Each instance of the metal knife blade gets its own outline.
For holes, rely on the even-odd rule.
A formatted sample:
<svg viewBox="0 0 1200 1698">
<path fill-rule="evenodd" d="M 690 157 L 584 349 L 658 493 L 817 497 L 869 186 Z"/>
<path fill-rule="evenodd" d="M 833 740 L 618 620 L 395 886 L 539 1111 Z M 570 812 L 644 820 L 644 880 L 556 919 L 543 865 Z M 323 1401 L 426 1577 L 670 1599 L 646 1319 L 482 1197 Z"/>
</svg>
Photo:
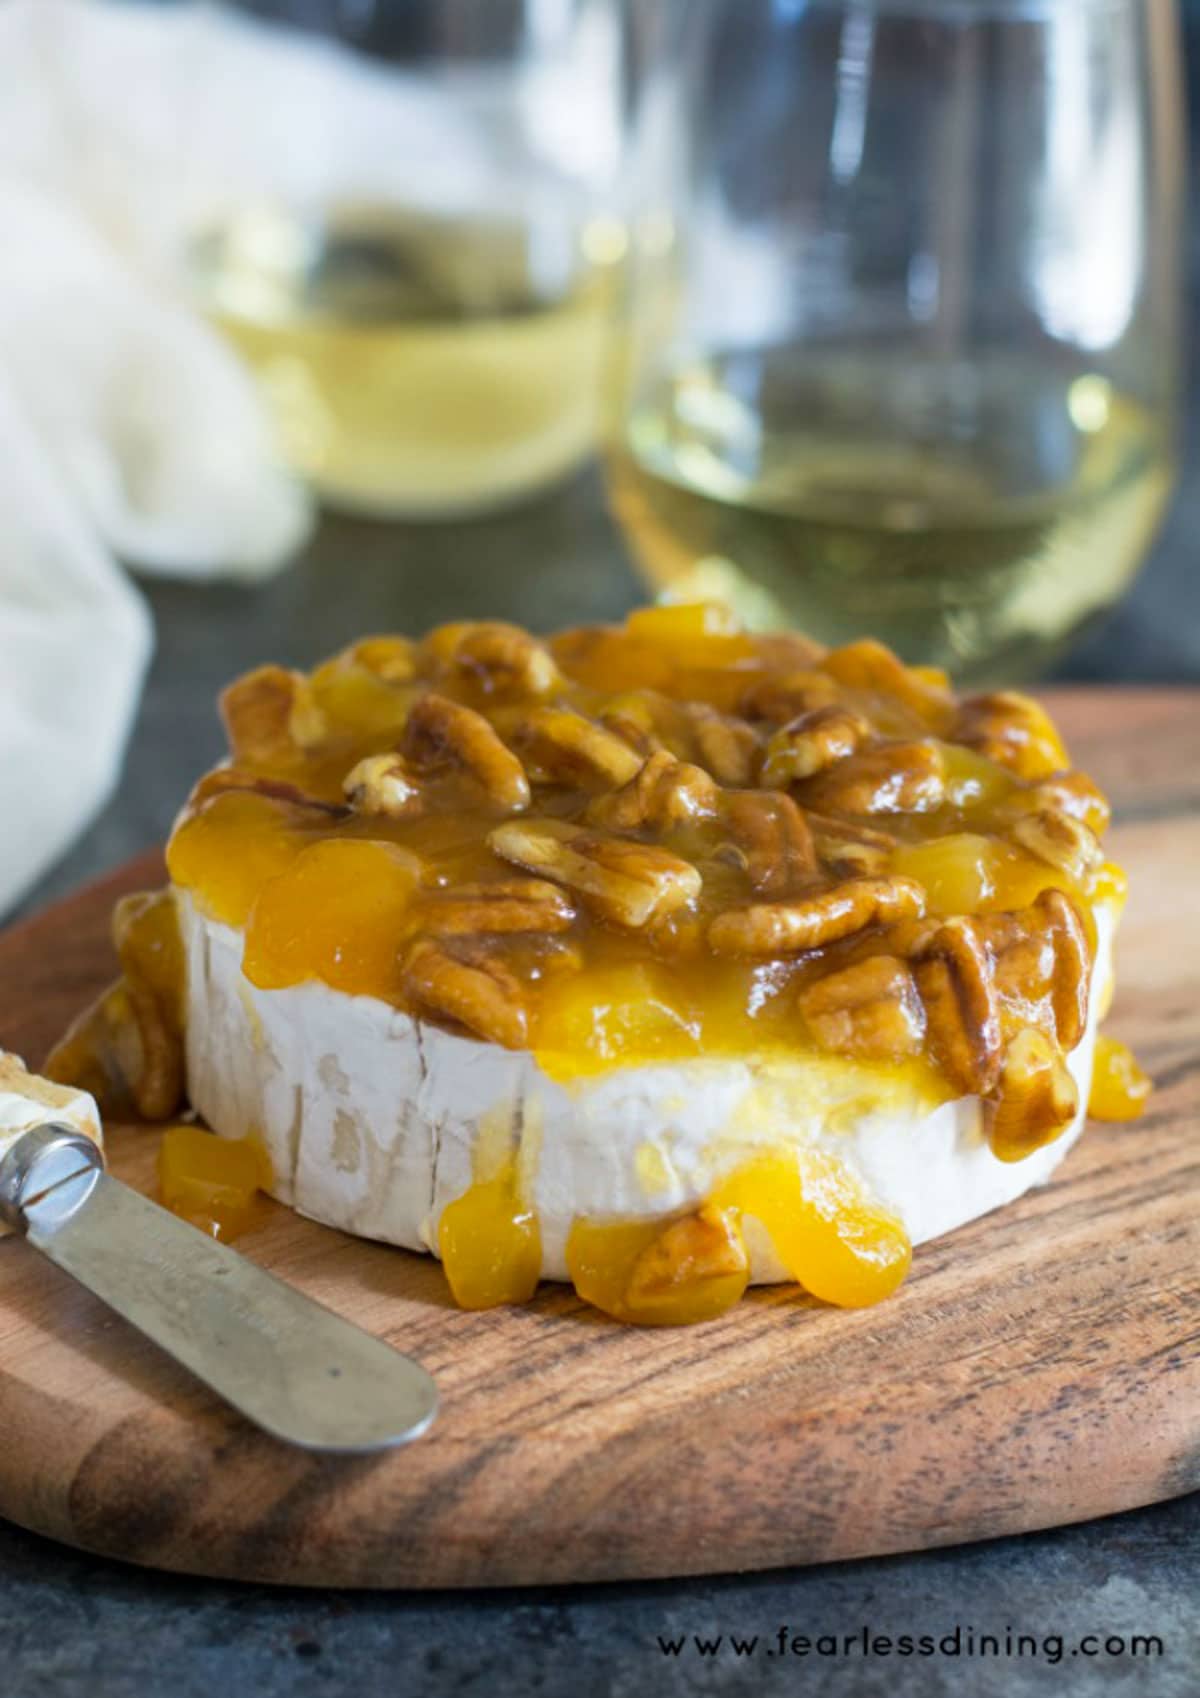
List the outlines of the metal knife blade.
<svg viewBox="0 0 1200 1698">
<path fill-rule="evenodd" d="M 434 1380 L 420 1365 L 269 1274 L 227 1246 L 214 1241 L 104 1172 L 101 1151 L 68 1125 L 44 1124 L 21 1135 L 0 1160 L 0 1218 L 24 1234 L 30 1244 L 104 1301 L 251 1421 L 285 1442 L 316 1451 L 363 1453 L 403 1444 L 425 1432 L 434 1417 L 438 1401 Z"/>
</svg>

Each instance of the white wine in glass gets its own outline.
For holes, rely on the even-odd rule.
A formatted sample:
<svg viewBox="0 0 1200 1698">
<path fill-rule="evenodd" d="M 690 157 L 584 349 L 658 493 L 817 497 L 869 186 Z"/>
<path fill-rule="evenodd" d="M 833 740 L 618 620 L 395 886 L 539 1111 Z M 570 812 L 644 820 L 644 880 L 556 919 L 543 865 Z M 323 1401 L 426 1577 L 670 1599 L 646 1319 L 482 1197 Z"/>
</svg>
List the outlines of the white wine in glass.
<svg viewBox="0 0 1200 1698">
<path fill-rule="evenodd" d="M 694 43 L 690 170 L 673 186 L 678 255 L 635 264 L 631 323 L 609 469 L 612 505 L 649 584 L 670 598 L 721 597 L 755 625 L 796 624 L 833 643 L 871 632 L 912 660 L 943 665 L 961 677 L 1016 676 L 1042 669 L 1129 586 L 1161 519 L 1173 477 L 1179 122 L 1171 54 L 1174 20 L 1167 0 L 1078 0 L 1077 6 L 873 0 L 782 11 L 748 2 L 736 35 L 715 26 Z"/>
<path fill-rule="evenodd" d="M 155 236 L 171 276 L 225 334 L 259 381 L 285 456 L 329 504 L 378 517 L 415 518 L 486 512 L 545 489 L 595 452 L 610 308 L 627 241 L 619 194 L 631 73 L 624 0 L 225 0 L 177 7 L 189 73 L 168 99 L 176 114 L 172 190 Z"/>
<path fill-rule="evenodd" d="M 260 380 L 287 457 L 331 502 L 367 512 L 433 516 L 499 505 L 565 475 L 587 456 L 596 439 L 603 350 L 624 237 L 615 221 L 600 217 L 546 251 L 536 225 L 517 216 L 442 216 L 384 205 L 331 207 L 312 223 L 278 207 L 247 207 L 199 236 L 191 246 L 190 269 L 196 298 L 237 347 Z"/>
</svg>

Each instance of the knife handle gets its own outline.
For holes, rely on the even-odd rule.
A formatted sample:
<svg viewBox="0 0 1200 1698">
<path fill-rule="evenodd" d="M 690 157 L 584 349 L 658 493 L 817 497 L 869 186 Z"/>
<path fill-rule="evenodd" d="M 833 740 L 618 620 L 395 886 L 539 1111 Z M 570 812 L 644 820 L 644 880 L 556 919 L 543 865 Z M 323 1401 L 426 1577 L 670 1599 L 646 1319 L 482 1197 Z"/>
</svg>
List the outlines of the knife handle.
<svg viewBox="0 0 1200 1698">
<path fill-rule="evenodd" d="M 426 1431 L 437 1409 L 434 1381 L 420 1365 L 106 1174 L 99 1148 L 72 1127 L 46 1123 L 21 1135 L 0 1160 L 0 1219 L 24 1234 L 28 1242 L 110 1306 L 248 1418 L 280 1440 L 312 1450 L 365 1453 L 402 1444 Z"/>
<path fill-rule="evenodd" d="M 63 1183 L 90 1172 L 101 1173 L 104 1167 L 103 1154 L 95 1142 L 69 1125 L 49 1123 L 32 1128 L 17 1139 L 0 1160 L 0 1222 L 24 1235 L 28 1230 L 27 1207 Z"/>
</svg>

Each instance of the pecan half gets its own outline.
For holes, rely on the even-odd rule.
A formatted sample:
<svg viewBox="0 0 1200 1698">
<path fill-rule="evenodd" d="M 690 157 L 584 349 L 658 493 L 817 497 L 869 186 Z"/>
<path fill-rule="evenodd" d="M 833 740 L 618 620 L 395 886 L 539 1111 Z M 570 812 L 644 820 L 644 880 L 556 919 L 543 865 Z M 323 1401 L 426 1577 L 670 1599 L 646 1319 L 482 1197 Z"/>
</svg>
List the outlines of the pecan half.
<svg viewBox="0 0 1200 1698">
<path fill-rule="evenodd" d="M 746 1273 L 749 1265 L 746 1249 L 732 1217 L 715 1211 L 703 1210 L 673 1222 L 642 1251 L 633 1265 L 623 1298 L 632 1309 L 663 1298 L 682 1288 L 693 1288 L 701 1282 Z"/>
<path fill-rule="evenodd" d="M 484 936 L 514 933 L 558 933 L 570 928 L 576 913 L 565 893 L 551 882 L 535 879 L 519 878 L 488 883 L 470 882 L 427 893 L 413 909 L 414 921 L 421 932 L 433 936 Z"/>
<path fill-rule="evenodd" d="M 975 922 L 993 957 L 996 984 L 1007 1013 L 1007 1023 L 1013 1034 L 1031 1024 L 1045 1027 L 1067 1053 L 1076 1046 L 1086 1027 L 1092 955 L 1078 910 L 1070 898 L 1055 889 L 1043 892 L 1030 908 L 978 916 Z"/>
<path fill-rule="evenodd" d="M 678 706 L 650 690 L 629 690 L 609 700 L 600 711 L 599 722 L 644 756 L 666 746 L 680 758 L 686 758 L 686 752 L 680 747 L 671 747 L 671 739 L 663 735 L 663 717 L 677 718 Z"/>
<path fill-rule="evenodd" d="M 501 962 L 477 950 L 462 951 L 450 942 L 419 938 L 411 945 L 403 964 L 403 984 L 408 996 L 419 1009 L 456 1022 L 482 1038 L 515 1049 L 524 1047 L 528 1022 L 520 980 Z"/>
<path fill-rule="evenodd" d="M 130 894 L 118 900 L 112 916 L 112 934 L 123 976 L 78 1017 L 47 1058 L 43 1070 L 49 1078 L 90 1091 L 107 1117 L 164 1120 L 180 1109 L 185 1089 L 183 1035 L 185 983 L 185 964 L 172 893 L 167 890 Z"/>
<path fill-rule="evenodd" d="M 883 873 L 897 844 L 896 837 L 859 821 L 837 820 L 806 809 L 806 815 L 820 863 L 839 878 L 879 876 Z"/>
<path fill-rule="evenodd" d="M 945 794 L 945 765 L 939 744 L 928 739 L 909 742 L 889 742 L 851 755 L 807 782 L 802 798 L 821 810 L 864 816 L 929 812 L 941 805 Z"/>
<path fill-rule="evenodd" d="M 1049 865 L 1060 870 L 1073 880 L 1082 883 L 1097 870 L 1103 860 L 1103 851 L 1095 834 L 1088 825 L 1057 808 L 1047 808 L 1018 817 L 1010 829 L 1010 836 L 1024 849 Z"/>
<path fill-rule="evenodd" d="M 986 1094 L 997 1084 L 1002 1054 L 999 1002 L 987 947 L 975 922 L 967 917 L 955 917 L 945 921 L 930 938 L 914 968 L 917 987 L 926 1010 L 929 1045 L 952 1085 L 965 1092 Z"/>
<path fill-rule="evenodd" d="M 696 900 L 701 890 L 701 874 L 691 863 L 661 849 L 588 830 L 557 820 L 548 819 L 506 823 L 490 832 L 488 844 L 502 858 L 574 890 L 599 914 L 624 926 L 639 928 Z"/>
<path fill-rule="evenodd" d="M 880 937 L 885 950 L 910 963 L 921 957 L 943 923 L 943 918 L 937 914 L 905 918 L 884 927 Z"/>
<path fill-rule="evenodd" d="M 739 702 L 739 711 L 748 719 L 780 724 L 804 713 L 837 701 L 840 693 L 834 680 L 822 671 L 800 670 L 781 674 L 773 673 L 758 679 L 747 687 Z"/>
<path fill-rule="evenodd" d="M 179 1035 L 171 1031 L 164 1022 L 160 1000 L 137 978 L 126 978 L 126 988 L 137 1029 L 139 1060 L 130 1074 L 134 1098 L 140 1115 L 147 1120 L 164 1120 L 177 1111 L 185 1096 L 183 1047 Z"/>
<path fill-rule="evenodd" d="M 458 767 L 469 773 L 483 789 L 495 807 L 512 812 L 523 810 L 530 802 L 530 789 L 524 768 L 516 755 L 507 747 L 486 718 L 470 708 L 430 691 L 417 699 L 406 722 L 400 753 L 420 772 L 435 772 L 441 768 Z"/>
<path fill-rule="evenodd" d="M 622 710 L 607 711 L 601 716 L 603 725 L 628 744 L 630 748 L 644 757 L 664 746 L 657 733 L 643 725 L 641 717 L 636 717 Z"/>
<path fill-rule="evenodd" d="M 761 750 L 759 734 L 746 721 L 699 704 L 687 704 L 685 711 L 690 722 L 696 753 L 700 762 L 720 784 L 735 787 L 747 787 L 754 783 Z"/>
<path fill-rule="evenodd" d="M 1098 838 L 1105 832 L 1111 820 L 1111 807 L 1106 797 L 1087 775 L 1077 769 L 1056 774 L 1026 788 L 1019 789 L 1000 812 L 1014 816 L 1044 809 L 1054 809 L 1088 826 Z"/>
<path fill-rule="evenodd" d="M 911 969 L 893 955 L 872 956 L 828 975 L 803 989 L 798 996 L 799 1009 L 817 1041 L 826 1049 L 859 1058 L 897 1061 L 920 1052 L 925 1032 L 925 1013 Z"/>
<path fill-rule="evenodd" d="M 43 1074 L 52 1081 L 90 1092 L 105 1118 L 163 1120 L 180 1110 L 184 1095 L 183 1045 L 178 1035 L 166 1030 L 160 1008 L 146 992 L 124 977 L 116 981 L 77 1017 L 43 1062 Z"/>
<path fill-rule="evenodd" d="M 806 898 L 753 905 L 718 915 L 709 923 L 708 943 L 716 954 L 754 956 L 794 953 L 817 948 L 860 931 L 870 925 L 919 916 L 924 910 L 924 891 L 916 881 L 900 877 L 854 880 Z"/>
<path fill-rule="evenodd" d="M 851 755 L 872 735 L 871 727 L 863 717 L 847 707 L 833 704 L 799 715 L 771 736 L 759 781 L 765 786 L 785 788 L 794 781 L 809 778 Z"/>
<path fill-rule="evenodd" d="M 591 784 L 598 781 L 610 786 L 628 783 L 643 764 L 641 756 L 614 731 L 569 708 L 538 708 L 519 723 L 514 739 L 525 756 L 529 770 L 537 781 L 562 784 Z"/>
<path fill-rule="evenodd" d="M 343 781 L 343 791 L 349 804 L 359 813 L 395 818 L 410 817 L 421 810 L 421 798 L 417 782 L 399 753 L 392 752 L 365 757 L 354 766 Z"/>
<path fill-rule="evenodd" d="M 319 744 L 327 733 L 327 724 L 313 697 L 310 682 L 303 674 L 274 665 L 258 668 L 235 681 L 220 694 L 219 707 L 234 760 L 255 763 L 277 763 L 293 759 Z"/>
<path fill-rule="evenodd" d="M 1027 780 L 1040 779 L 1069 768 L 1068 756 L 1050 717 L 1037 701 L 1015 691 L 1000 691 L 973 696 L 961 704 L 949 735 L 949 739 L 975 749 Z"/>
<path fill-rule="evenodd" d="M 665 750 L 658 750 L 648 756 L 640 769 L 626 785 L 593 800 L 587 811 L 588 822 L 616 831 L 629 831 L 645 827 L 660 830 L 715 816 L 721 792 L 713 779 L 701 768 L 678 760 Z"/>
<path fill-rule="evenodd" d="M 753 784 L 761 749 L 759 733 L 744 720 L 701 702 L 681 702 L 650 689 L 630 690 L 608 701 L 599 716 L 602 723 L 643 756 L 664 748 L 681 760 L 701 765 L 721 784 L 739 786 Z"/>
<path fill-rule="evenodd" d="M 691 908 L 681 907 L 649 922 L 643 932 L 649 950 L 656 959 L 695 964 L 703 954 L 705 948 L 703 919 Z"/>
<path fill-rule="evenodd" d="M 1064 1052 L 1068 1053 L 1078 1044 L 1086 1028 L 1090 985 L 1091 953 L 1079 909 L 1067 895 L 1056 889 L 1042 892 L 1033 906 L 1033 913 L 1048 930 L 1054 945 L 1054 979 L 1049 989 L 1057 1039 Z"/>
<path fill-rule="evenodd" d="M 729 796 L 726 815 L 732 837 L 740 850 L 749 881 L 756 894 L 767 899 L 783 898 L 811 879 L 817 867 L 813 841 L 805 816 L 791 797 L 780 792 L 741 791 Z"/>
<path fill-rule="evenodd" d="M 1036 1027 L 1024 1027 L 1010 1040 L 1005 1053 L 998 1083 L 986 1107 L 988 1134 L 992 1150 L 1001 1160 L 1019 1160 L 1063 1133 L 1079 1110 L 1079 1091 L 1057 1043 Z"/>
<path fill-rule="evenodd" d="M 563 678 L 545 646 L 521 627 L 496 620 L 443 627 L 423 644 L 423 658 L 441 673 L 459 673 L 485 694 L 516 699 L 545 696 L 562 687 Z"/>
<path fill-rule="evenodd" d="M 953 697 L 949 689 L 908 667 L 885 645 L 873 639 L 862 639 L 830 651 L 821 662 L 822 669 L 847 687 L 880 695 L 898 702 L 921 722 L 942 731 L 951 721 L 954 709 Z"/>
<path fill-rule="evenodd" d="M 977 925 L 991 952 L 997 989 L 1008 1017 L 1005 1023 L 1011 1035 L 1032 1022 L 1053 1025 L 1053 1013 L 1048 1001 L 1056 970 L 1055 939 L 1044 927 L 1033 909 L 977 915 Z"/>
</svg>

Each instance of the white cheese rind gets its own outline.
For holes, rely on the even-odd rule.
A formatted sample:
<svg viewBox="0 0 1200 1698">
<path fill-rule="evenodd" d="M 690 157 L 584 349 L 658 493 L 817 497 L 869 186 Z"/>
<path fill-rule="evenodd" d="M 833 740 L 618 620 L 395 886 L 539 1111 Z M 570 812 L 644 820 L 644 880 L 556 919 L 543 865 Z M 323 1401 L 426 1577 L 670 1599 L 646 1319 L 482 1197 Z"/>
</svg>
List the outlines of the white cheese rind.
<svg viewBox="0 0 1200 1698">
<path fill-rule="evenodd" d="M 700 1059 L 615 1070 L 566 1085 L 547 1075 L 534 1056 L 448 1033 L 369 997 L 347 995 L 315 982 L 275 991 L 259 991 L 241 974 L 242 934 L 201 916 L 182 893 L 178 904 L 188 963 L 187 1069 L 190 1100 L 212 1128 L 226 1137 L 260 1136 L 275 1173 L 274 1195 L 307 1216 L 355 1234 L 436 1253 L 439 1216 L 487 1166 L 517 1152 L 541 1229 L 544 1278 L 566 1280 L 565 1244 L 574 1218 L 631 1219 L 667 1215 L 701 1203 L 718 1177 L 757 1152 L 814 1149 L 836 1155 L 874 1199 L 900 1216 L 914 1244 L 935 1238 L 1046 1181 L 1083 1128 L 1084 1110 L 1059 1139 L 1018 1163 L 999 1162 L 986 1143 L 977 1096 L 935 1105 L 917 1092 L 881 1101 L 865 1089 L 866 1073 L 841 1060 L 808 1057 L 789 1063 Z M 755 1284 L 788 1279 L 761 1232 L 748 1237 Z M 1095 1014 L 1069 1064 L 1086 1104 L 1095 1038 Z M 1112 923 L 1101 910 L 1094 989 L 1109 977 Z"/>
</svg>

